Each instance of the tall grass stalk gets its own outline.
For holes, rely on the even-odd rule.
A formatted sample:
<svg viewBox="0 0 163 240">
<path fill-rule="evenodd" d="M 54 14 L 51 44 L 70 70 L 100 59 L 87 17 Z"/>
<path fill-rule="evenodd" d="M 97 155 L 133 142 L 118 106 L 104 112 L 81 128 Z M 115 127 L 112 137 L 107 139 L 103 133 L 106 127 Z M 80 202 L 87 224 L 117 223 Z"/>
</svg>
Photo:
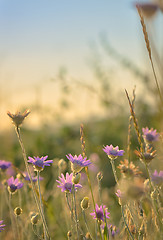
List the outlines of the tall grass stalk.
<svg viewBox="0 0 163 240">
<path fill-rule="evenodd" d="M 46 222 L 43 214 L 42 213 L 40 206 L 39 201 L 37 197 L 35 187 L 33 182 L 32 179 L 31 173 L 29 168 L 27 159 L 26 154 L 26 153 L 23 142 L 21 138 L 20 131 L 19 127 L 15 127 L 15 129 L 19 142 L 20 145 L 22 150 L 24 160 L 27 172 L 29 176 L 31 185 L 32 186 L 32 190 L 33 194 L 36 204 L 37 207 L 42 220 L 44 226 L 46 230 L 46 232 L 50 240 L 50 237 L 47 225 L 46 226 Z"/>
<path fill-rule="evenodd" d="M 139 15 L 142 27 L 143 32 L 146 45 L 147 51 L 148 49 L 149 58 L 151 63 L 152 69 L 153 72 L 156 85 L 159 95 L 162 105 L 163 103 L 163 99 L 161 91 L 159 85 L 157 78 L 156 73 L 153 62 L 152 57 L 150 44 L 147 31 L 146 28 L 146 27 L 143 15 L 141 12 L 140 6 L 139 8 L 137 5 L 137 10 Z"/>
</svg>

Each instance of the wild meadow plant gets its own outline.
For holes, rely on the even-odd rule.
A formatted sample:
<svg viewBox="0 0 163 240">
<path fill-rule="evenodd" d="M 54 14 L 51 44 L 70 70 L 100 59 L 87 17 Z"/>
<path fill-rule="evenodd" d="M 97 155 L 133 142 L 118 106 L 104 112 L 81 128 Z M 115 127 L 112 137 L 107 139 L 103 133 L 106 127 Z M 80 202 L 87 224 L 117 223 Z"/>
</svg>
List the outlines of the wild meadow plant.
<svg viewBox="0 0 163 240">
<path fill-rule="evenodd" d="M 15 128 L 22 151 L 26 168 L 25 172 L 19 169 L 12 163 L 4 160 L 0 161 L 2 184 L 2 188 L 10 214 L 6 214 L 6 217 L 0 221 L 0 231 L 4 232 L 4 239 L 79 239 L 98 239 L 102 240 L 111 239 L 162 239 L 162 196 L 163 170 L 157 169 L 151 172 L 150 163 L 155 160 L 157 151 L 155 147 L 160 140 L 160 134 L 156 129 L 145 127 L 140 130 L 134 109 L 134 101 L 131 102 L 128 93 L 126 92 L 130 107 L 131 115 L 135 128 L 138 140 L 139 146 L 134 152 L 135 156 L 139 158 L 144 167 L 140 169 L 140 165 L 137 165 L 132 161 L 123 156 L 130 156 L 129 152 L 131 149 L 127 146 L 127 151 L 119 149 L 119 146 L 114 147 L 112 144 L 101 147 L 101 151 L 105 152 L 109 160 L 105 161 L 111 164 L 116 184 L 114 188 L 115 201 L 119 203 L 122 217 L 118 221 L 114 219 L 114 210 L 112 210 L 111 202 L 107 202 L 103 200 L 103 189 L 101 184 L 105 176 L 99 171 L 92 179 L 91 166 L 93 163 L 86 155 L 86 147 L 84 133 L 84 125 L 80 126 L 80 136 L 82 153 L 78 155 L 66 154 L 67 162 L 62 159 L 58 161 L 58 177 L 54 174 L 57 185 L 54 184 L 55 190 L 48 194 L 53 198 L 57 198 L 57 188 L 61 188 L 60 203 L 62 216 L 54 216 L 59 218 L 60 224 L 63 234 L 58 236 L 54 234 L 53 224 L 47 211 L 48 203 L 44 198 L 46 189 L 42 195 L 40 181 L 44 182 L 44 178 L 40 177 L 46 166 L 53 167 L 54 160 L 48 160 L 48 156 L 36 157 L 27 157 L 25 149 L 20 133 L 20 125 L 27 116 L 28 110 L 23 114 L 18 113 L 9 115 L 15 126 Z M 7 178 L 6 172 L 10 167 L 14 167 L 17 174 Z M 26 213 L 26 224 L 22 223 L 25 222 L 21 216 Z M 5 232 L 10 233 L 9 237 L 5 238 Z M 128 146 L 132 138 L 128 136 Z M 129 134 L 131 134 L 131 129 L 129 126 Z M 15 203 L 20 204 L 15 207 Z M 37 176 L 33 175 L 36 171 Z M 33 169 L 30 167 L 32 163 Z M 135 99 L 134 92 L 133 99 Z"/>
<path fill-rule="evenodd" d="M 163 228 L 162 224 L 163 212 L 162 188 L 163 182 L 163 171 L 160 169 L 152 169 L 151 164 L 155 162 L 157 158 L 161 158 L 161 149 L 157 148 L 162 136 L 156 129 L 145 127 L 141 129 L 138 122 L 135 111 L 135 88 L 131 101 L 127 90 L 125 90 L 127 98 L 129 103 L 130 113 L 126 150 L 120 150 L 118 146 L 114 147 L 110 142 L 105 146 L 100 146 L 101 153 L 105 152 L 106 156 L 106 164 L 111 165 L 115 181 L 115 185 L 111 190 L 113 197 L 104 198 L 102 182 L 105 177 L 101 171 L 96 172 L 94 164 L 90 157 L 87 156 L 86 150 L 86 146 L 83 123 L 80 127 L 81 152 L 78 156 L 67 152 L 66 159 L 54 160 L 48 160 L 48 155 L 40 157 L 31 157 L 26 152 L 21 135 L 21 126 L 26 118 L 31 112 L 28 110 L 21 114 L 20 112 L 13 114 L 9 112 L 7 113 L 15 127 L 15 129 L 22 152 L 25 168 L 21 166 L 23 170 L 17 167 L 14 163 L 0 159 L 1 195 L 1 204 L 0 229 L 0 239 L 26 240 L 39 239 L 44 240 L 57 239 L 82 240 L 133 239 L 144 240 L 148 239 L 157 240 L 163 239 Z M 153 64 L 151 50 L 144 20 L 142 13 L 142 6 L 137 5 L 138 12 L 140 17 L 146 44 L 149 55 L 160 100 L 162 103 L 162 96 Z M 134 156 L 131 152 L 131 125 L 133 123 L 138 142 L 137 149 L 134 150 Z M 46 187 L 45 183 L 47 166 L 53 169 L 53 186 Z M 8 169 L 13 168 L 15 172 L 8 175 Z M 115 217 L 117 210 L 119 211 L 119 215 Z M 54 167 L 57 161 L 58 169 Z M 141 161 L 134 161 L 136 157 Z M 45 172 L 44 177 L 40 176 Z"/>
</svg>

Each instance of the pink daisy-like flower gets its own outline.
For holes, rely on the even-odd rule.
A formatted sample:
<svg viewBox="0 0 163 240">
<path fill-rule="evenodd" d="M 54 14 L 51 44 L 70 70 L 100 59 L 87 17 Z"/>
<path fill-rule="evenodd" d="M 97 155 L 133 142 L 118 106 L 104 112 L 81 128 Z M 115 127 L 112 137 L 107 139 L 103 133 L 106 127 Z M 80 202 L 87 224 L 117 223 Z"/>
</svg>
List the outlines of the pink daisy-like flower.
<svg viewBox="0 0 163 240">
<path fill-rule="evenodd" d="M 110 214 L 107 210 L 106 206 L 104 204 L 102 208 L 102 205 L 99 207 L 97 203 L 94 211 L 93 209 L 93 211 L 94 212 L 89 214 L 93 216 L 93 219 L 97 219 L 97 220 L 105 222 L 104 221 L 104 212 L 106 213 L 105 214 L 106 218 L 109 218 L 108 214 L 109 215 Z M 104 210 L 105 211 L 103 212 L 103 211 L 104 208 Z"/>
<path fill-rule="evenodd" d="M 154 142 L 159 140 L 159 132 L 158 134 L 156 128 L 155 131 L 152 127 L 150 130 L 147 126 L 146 128 L 142 128 L 143 136 L 145 142 L 149 144 L 153 143 Z"/>
<path fill-rule="evenodd" d="M 21 182 L 20 183 L 18 178 L 15 179 L 15 181 L 13 176 L 7 180 L 8 185 L 8 189 L 11 194 L 12 192 L 12 194 L 16 192 L 18 188 L 19 189 L 22 188 L 24 184 Z"/>
<path fill-rule="evenodd" d="M 66 155 L 66 157 L 69 158 L 67 159 L 71 161 L 71 167 L 73 172 L 77 172 L 81 171 L 81 169 L 90 165 L 91 163 L 91 161 L 86 159 L 88 158 L 87 157 L 83 158 L 81 154 L 78 156 L 77 155 L 73 156 L 70 154 Z"/>
<path fill-rule="evenodd" d="M 3 220 L 1 220 L 0 223 L 0 233 L 3 229 L 4 231 L 4 227 L 7 225 L 1 223 L 3 223 Z"/>
<path fill-rule="evenodd" d="M 163 171 L 160 171 L 158 174 L 157 170 L 155 170 L 151 177 L 151 178 L 154 183 L 159 185 L 159 184 L 163 183 Z"/>
<path fill-rule="evenodd" d="M 4 160 L 0 160 L 0 168 L 3 172 L 4 171 L 10 167 L 11 166 L 11 162 L 6 161 Z"/>
<path fill-rule="evenodd" d="M 61 188 L 62 193 L 63 192 L 70 193 L 72 192 L 73 184 L 72 180 L 73 176 L 73 173 L 72 173 L 69 175 L 68 171 L 66 174 L 66 179 L 62 173 L 60 178 L 59 176 L 59 180 L 57 180 L 55 181 L 59 183 L 60 184 L 56 186 L 59 188 Z M 75 190 L 77 190 L 77 188 L 81 188 L 83 186 L 80 184 L 74 184 Z"/>
<path fill-rule="evenodd" d="M 112 143 L 110 146 L 106 145 L 107 146 L 104 146 L 103 150 L 108 156 L 111 160 L 113 160 L 117 158 L 118 156 L 122 156 L 124 154 L 124 150 L 119 150 L 119 147 L 118 146 L 114 147 L 113 147 Z"/>
<path fill-rule="evenodd" d="M 43 170 L 45 166 L 50 166 L 50 163 L 54 162 L 52 161 L 54 160 L 50 160 L 44 161 L 49 157 L 47 156 L 43 157 L 43 155 L 40 159 L 38 156 L 33 158 L 32 157 L 28 157 L 29 161 L 28 159 L 28 162 L 32 163 L 35 171 L 41 171 Z"/>
</svg>

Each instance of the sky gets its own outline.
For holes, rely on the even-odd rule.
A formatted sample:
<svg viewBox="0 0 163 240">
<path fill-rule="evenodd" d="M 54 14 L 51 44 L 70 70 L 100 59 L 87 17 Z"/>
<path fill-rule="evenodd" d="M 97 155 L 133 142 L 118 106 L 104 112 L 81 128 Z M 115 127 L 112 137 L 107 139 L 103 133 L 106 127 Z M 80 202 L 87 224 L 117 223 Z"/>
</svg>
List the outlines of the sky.
<svg viewBox="0 0 163 240">
<path fill-rule="evenodd" d="M 114 48 L 121 54 L 136 62 L 138 66 L 142 67 L 144 59 L 142 52 L 144 49 L 143 37 L 138 15 L 134 6 L 134 1 L 130 0 L 122 0 L 107 1 L 91 0 L 87 1 L 81 0 L 30 0 L 26 1 L 18 0 L 0 0 L 0 89 L 2 112 L 7 106 L 12 109 L 19 108 L 23 102 L 27 103 L 31 101 L 35 101 L 36 90 L 41 84 L 45 83 L 44 92 L 41 101 L 46 102 L 48 98 L 52 103 L 58 95 L 57 86 L 53 86 L 49 83 L 50 79 L 56 79 L 60 68 L 65 66 L 71 78 L 77 78 L 90 83 L 94 81 L 94 76 L 90 67 L 91 52 L 92 46 L 100 46 L 100 35 L 105 34 Z M 127 83 L 132 88 L 135 80 L 129 81 L 130 76 L 120 79 L 118 83 L 122 86 Z M 112 66 L 111 61 L 106 58 L 107 65 Z"/>
</svg>

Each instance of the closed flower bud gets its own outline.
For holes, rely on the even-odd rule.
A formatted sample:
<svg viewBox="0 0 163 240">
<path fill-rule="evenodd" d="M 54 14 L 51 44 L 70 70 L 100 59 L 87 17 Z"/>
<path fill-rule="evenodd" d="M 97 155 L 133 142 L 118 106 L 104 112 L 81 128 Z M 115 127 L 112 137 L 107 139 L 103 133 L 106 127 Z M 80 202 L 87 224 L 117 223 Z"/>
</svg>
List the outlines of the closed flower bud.
<svg viewBox="0 0 163 240">
<path fill-rule="evenodd" d="M 92 239 L 90 233 L 88 231 L 85 236 L 86 238 L 86 240 L 91 240 Z"/>
<path fill-rule="evenodd" d="M 68 231 L 67 236 L 69 240 L 72 236 L 72 235 L 71 231 Z"/>
<path fill-rule="evenodd" d="M 89 198 L 88 197 L 84 197 L 82 201 L 81 202 L 81 208 L 84 210 L 88 208 L 89 206 Z"/>
<path fill-rule="evenodd" d="M 98 172 L 97 176 L 97 180 L 100 181 L 102 180 L 103 176 L 102 172 Z"/>
<path fill-rule="evenodd" d="M 75 174 L 75 176 L 73 176 L 72 180 L 73 184 L 78 184 L 80 180 L 81 175 L 82 174 L 79 173 Z"/>
<path fill-rule="evenodd" d="M 18 216 L 22 214 L 22 209 L 20 207 L 16 207 L 14 210 L 15 215 Z"/>
<path fill-rule="evenodd" d="M 66 162 L 64 159 L 60 159 L 58 163 L 58 168 L 62 171 L 64 172 L 65 171 L 67 167 L 67 163 Z"/>
<path fill-rule="evenodd" d="M 35 225 L 38 223 L 39 219 L 39 214 L 37 212 L 36 214 L 32 214 L 31 219 L 31 223 Z"/>
</svg>

